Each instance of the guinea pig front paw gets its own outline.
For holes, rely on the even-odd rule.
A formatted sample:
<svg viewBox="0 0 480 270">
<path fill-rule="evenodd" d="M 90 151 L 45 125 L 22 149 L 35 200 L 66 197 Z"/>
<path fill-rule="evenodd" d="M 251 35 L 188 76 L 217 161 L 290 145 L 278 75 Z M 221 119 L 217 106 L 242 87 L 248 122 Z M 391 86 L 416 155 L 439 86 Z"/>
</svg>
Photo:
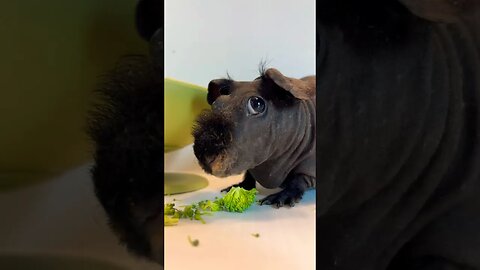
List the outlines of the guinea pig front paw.
<svg viewBox="0 0 480 270">
<path fill-rule="evenodd" d="M 241 186 L 239 184 L 235 184 L 233 185 L 232 185 L 228 187 L 221 190 L 221 192 L 229 192 L 230 190 L 231 189 L 235 187 Z"/>
<path fill-rule="evenodd" d="M 256 182 L 255 180 L 249 172 L 247 171 L 242 182 L 233 185 L 228 187 L 221 190 L 221 192 L 228 192 L 231 188 L 236 187 L 240 187 L 246 190 L 250 190 L 256 187 Z"/>
<path fill-rule="evenodd" d="M 273 194 L 272 194 L 260 200 L 260 205 L 271 205 L 274 207 L 279 208 L 283 206 L 288 206 L 292 207 L 301 200 L 304 192 L 296 189 L 285 189 L 277 193 Z"/>
</svg>

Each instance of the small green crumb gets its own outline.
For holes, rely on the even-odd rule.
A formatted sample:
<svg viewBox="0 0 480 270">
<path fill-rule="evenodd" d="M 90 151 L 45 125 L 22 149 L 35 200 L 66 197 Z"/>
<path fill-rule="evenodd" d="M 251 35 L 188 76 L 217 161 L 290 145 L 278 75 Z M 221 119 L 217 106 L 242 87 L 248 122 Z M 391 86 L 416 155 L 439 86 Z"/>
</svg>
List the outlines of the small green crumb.
<svg viewBox="0 0 480 270">
<path fill-rule="evenodd" d="M 258 233 L 254 233 L 252 234 L 251 235 L 257 238 L 261 235 Z"/>
<path fill-rule="evenodd" d="M 173 226 L 178 224 L 179 219 L 177 218 L 166 215 L 164 215 L 164 225 L 167 226 Z"/>
<path fill-rule="evenodd" d="M 198 239 L 192 240 L 190 236 L 188 236 L 188 240 L 192 246 L 196 246 L 195 247 L 199 245 L 199 241 Z"/>
</svg>

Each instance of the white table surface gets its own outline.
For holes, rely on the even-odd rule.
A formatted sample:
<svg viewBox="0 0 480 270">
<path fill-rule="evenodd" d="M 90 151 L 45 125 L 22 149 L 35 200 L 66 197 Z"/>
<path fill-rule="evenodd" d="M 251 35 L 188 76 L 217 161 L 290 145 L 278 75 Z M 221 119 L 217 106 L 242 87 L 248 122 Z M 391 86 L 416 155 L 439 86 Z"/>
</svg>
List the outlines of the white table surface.
<svg viewBox="0 0 480 270">
<path fill-rule="evenodd" d="M 204 269 L 214 270 L 219 269 L 261 269 L 290 270 L 294 269 L 305 270 L 315 269 L 315 190 L 306 191 L 302 201 L 292 208 L 284 208 L 276 209 L 268 205 L 261 206 L 256 204 L 243 213 L 216 212 L 211 216 L 204 216 L 205 224 L 195 220 L 181 219 L 178 225 L 165 227 L 165 270 Z M 196 162 L 191 145 L 177 151 L 166 154 L 165 165 L 165 171 L 172 172 L 192 172 L 206 177 L 209 181 L 209 186 L 202 190 L 178 195 L 165 196 L 165 203 L 172 202 L 174 198 L 177 205 L 194 203 L 206 199 L 211 199 L 222 196 L 221 189 L 241 181 L 241 175 L 224 178 L 218 178 L 205 174 Z M 257 200 L 269 194 L 279 191 L 279 189 L 269 190 L 257 185 L 258 193 Z M 188 236 L 199 240 L 199 244 L 196 248 L 189 243 Z M 252 237 L 252 233 L 260 233 L 260 238 Z"/>
</svg>

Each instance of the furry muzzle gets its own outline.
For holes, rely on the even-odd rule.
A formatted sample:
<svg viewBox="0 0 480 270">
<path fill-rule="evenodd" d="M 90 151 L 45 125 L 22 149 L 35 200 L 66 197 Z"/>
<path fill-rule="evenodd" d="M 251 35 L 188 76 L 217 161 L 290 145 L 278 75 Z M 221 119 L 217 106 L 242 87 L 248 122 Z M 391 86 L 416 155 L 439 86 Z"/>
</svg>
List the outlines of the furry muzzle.
<svg viewBox="0 0 480 270">
<path fill-rule="evenodd" d="M 198 117 L 194 126 L 192 134 L 194 138 L 194 143 L 193 147 L 194 153 L 198 160 L 200 165 L 205 172 L 221 177 L 227 176 L 230 162 L 226 161 L 233 159 L 228 156 L 228 150 L 231 145 L 233 140 L 232 136 L 233 124 L 226 116 L 213 111 L 203 111 Z"/>
</svg>

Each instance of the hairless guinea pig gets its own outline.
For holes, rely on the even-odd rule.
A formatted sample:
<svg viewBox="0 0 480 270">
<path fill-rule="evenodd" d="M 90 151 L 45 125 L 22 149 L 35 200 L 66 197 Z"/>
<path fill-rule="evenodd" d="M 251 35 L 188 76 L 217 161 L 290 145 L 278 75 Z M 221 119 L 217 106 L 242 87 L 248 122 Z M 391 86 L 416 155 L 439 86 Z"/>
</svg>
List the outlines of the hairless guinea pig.
<svg viewBox="0 0 480 270">
<path fill-rule="evenodd" d="M 268 196 L 261 200 L 261 204 L 269 204 L 279 207 L 286 205 L 292 206 L 301 199 L 305 191 L 316 186 L 315 156 L 316 142 L 316 124 L 315 103 L 316 90 L 315 75 L 297 79 L 287 77 L 272 67 L 266 71 L 262 68 L 260 77 L 252 81 L 235 81 L 229 78 L 213 80 L 209 83 L 207 99 L 212 109 L 204 112 L 199 116 L 193 130 L 194 142 L 193 148 L 200 165 L 207 173 L 220 177 L 225 177 L 246 172 L 243 181 L 236 185 L 248 189 L 254 188 L 256 182 L 267 188 L 284 188 L 279 192 Z"/>
</svg>

